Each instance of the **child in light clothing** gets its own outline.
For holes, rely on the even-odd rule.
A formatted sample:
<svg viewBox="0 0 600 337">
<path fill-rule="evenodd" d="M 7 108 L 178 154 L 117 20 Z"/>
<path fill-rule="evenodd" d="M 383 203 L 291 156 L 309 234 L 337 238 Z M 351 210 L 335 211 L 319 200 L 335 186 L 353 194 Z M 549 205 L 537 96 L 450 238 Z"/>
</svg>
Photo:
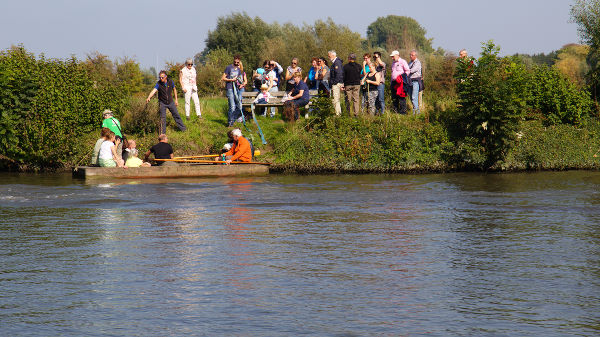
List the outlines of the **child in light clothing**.
<svg viewBox="0 0 600 337">
<path fill-rule="evenodd" d="M 256 104 L 267 104 L 271 96 L 270 92 L 268 90 L 268 85 L 264 84 L 260 87 L 261 91 L 256 98 L 253 103 Z"/>
</svg>

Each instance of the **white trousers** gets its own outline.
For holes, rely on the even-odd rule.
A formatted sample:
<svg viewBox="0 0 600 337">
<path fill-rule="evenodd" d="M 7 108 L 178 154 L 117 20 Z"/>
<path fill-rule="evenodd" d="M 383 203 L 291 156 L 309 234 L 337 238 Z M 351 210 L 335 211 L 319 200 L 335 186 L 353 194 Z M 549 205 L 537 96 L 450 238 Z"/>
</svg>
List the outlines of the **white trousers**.
<svg viewBox="0 0 600 337">
<path fill-rule="evenodd" d="M 190 98 L 194 99 L 195 109 L 197 116 L 201 116 L 201 113 L 199 99 L 196 88 L 186 88 L 186 91 L 184 96 L 185 98 L 185 111 L 186 117 L 190 117 Z"/>
</svg>

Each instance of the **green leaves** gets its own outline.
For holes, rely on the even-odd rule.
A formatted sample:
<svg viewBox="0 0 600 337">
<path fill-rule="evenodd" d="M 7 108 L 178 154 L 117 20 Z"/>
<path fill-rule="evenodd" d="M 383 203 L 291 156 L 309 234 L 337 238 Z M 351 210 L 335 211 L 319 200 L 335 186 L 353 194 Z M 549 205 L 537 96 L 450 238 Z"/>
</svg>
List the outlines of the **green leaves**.
<svg viewBox="0 0 600 337">
<path fill-rule="evenodd" d="M 46 59 L 43 55 L 38 59 L 22 47 L 14 47 L 0 53 L 0 89 L 3 93 L 0 97 L 0 144 L 0 152 L 3 156 L 0 166 L 4 163 L 23 163 L 33 168 L 51 167 L 64 164 L 70 161 L 77 141 L 82 135 L 99 128 L 101 120 L 100 112 L 106 108 L 113 110 L 117 115 L 121 113 L 125 104 L 124 92 L 118 89 L 116 82 L 95 82 L 90 75 L 87 68 L 74 59 L 64 60 Z"/>
</svg>

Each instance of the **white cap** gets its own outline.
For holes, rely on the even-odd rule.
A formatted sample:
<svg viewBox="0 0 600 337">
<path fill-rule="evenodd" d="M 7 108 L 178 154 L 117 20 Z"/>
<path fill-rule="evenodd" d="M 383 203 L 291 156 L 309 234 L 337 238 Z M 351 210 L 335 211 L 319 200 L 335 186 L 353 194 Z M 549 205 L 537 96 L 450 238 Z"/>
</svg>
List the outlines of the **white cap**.
<svg viewBox="0 0 600 337">
<path fill-rule="evenodd" d="M 400 51 L 394 50 L 391 54 L 390 56 L 400 55 L 399 52 Z"/>
<path fill-rule="evenodd" d="M 223 150 L 225 150 L 229 151 L 231 149 L 231 145 L 230 143 L 226 143 L 223 148 Z"/>
</svg>

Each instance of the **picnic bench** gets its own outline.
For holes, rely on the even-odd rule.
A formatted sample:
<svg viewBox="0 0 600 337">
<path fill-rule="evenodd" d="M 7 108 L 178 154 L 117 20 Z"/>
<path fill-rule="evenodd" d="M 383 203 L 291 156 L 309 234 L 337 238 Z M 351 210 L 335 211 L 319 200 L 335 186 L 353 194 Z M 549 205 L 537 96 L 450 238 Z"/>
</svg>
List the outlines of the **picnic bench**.
<svg viewBox="0 0 600 337">
<path fill-rule="evenodd" d="M 254 106 L 255 108 L 259 107 L 263 108 L 272 107 L 283 107 L 284 103 L 281 99 L 288 93 L 285 91 L 278 91 L 274 92 L 270 92 L 271 96 L 269 103 L 265 104 L 255 104 Z M 259 92 L 250 91 L 252 92 L 242 92 L 242 108 L 248 107 L 252 108 L 252 104 Z M 309 90 L 309 94 L 311 99 L 316 96 L 318 96 L 318 90 Z M 310 100 L 306 107 L 307 107 L 311 104 Z"/>
</svg>

